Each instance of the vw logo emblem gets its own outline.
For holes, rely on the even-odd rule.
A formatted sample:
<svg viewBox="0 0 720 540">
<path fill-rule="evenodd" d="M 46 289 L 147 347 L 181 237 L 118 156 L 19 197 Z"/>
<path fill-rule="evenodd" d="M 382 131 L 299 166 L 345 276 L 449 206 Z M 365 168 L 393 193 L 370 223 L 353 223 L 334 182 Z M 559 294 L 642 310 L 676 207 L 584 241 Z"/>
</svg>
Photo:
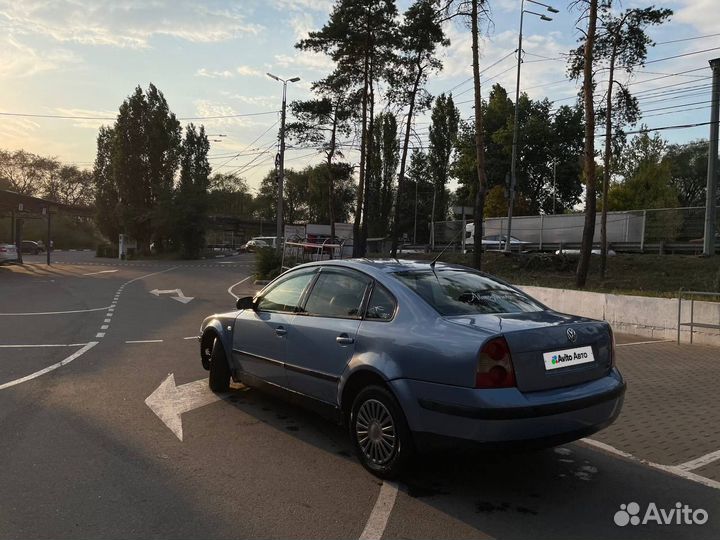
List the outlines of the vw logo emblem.
<svg viewBox="0 0 720 540">
<path fill-rule="evenodd" d="M 567 332 L 567 337 L 569 341 L 574 343 L 577 339 L 577 335 L 574 329 L 568 327 Z"/>
</svg>

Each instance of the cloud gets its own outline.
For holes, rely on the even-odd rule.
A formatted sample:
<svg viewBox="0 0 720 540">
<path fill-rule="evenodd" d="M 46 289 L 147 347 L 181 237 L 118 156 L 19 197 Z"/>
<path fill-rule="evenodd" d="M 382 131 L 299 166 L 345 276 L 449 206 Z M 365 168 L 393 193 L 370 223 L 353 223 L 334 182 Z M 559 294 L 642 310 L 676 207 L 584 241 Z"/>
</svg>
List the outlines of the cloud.
<svg viewBox="0 0 720 540">
<path fill-rule="evenodd" d="M 259 77 L 265 75 L 261 71 L 249 66 L 241 65 L 232 70 L 228 69 L 220 70 L 213 70 L 206 68 L 200 68 L 195 74 L 196 76 L 215 79 L 229 79 L 238 76 L 244 76 Z"/>
<path fill-rule="evenodd" d="M 246 65 L 242 65 L 235 69 L 236 73 L 242 76 L 251 76 L 260 77 L 265 76 L 263 72 L 255 68 Z"/>
<path fill-rule="evenodd" d="M 41 51 L 26 45 L 11 35 L 0 37 L 0 79 L 29 77 L 38 73 L 63 69 L 80 63 L 81 59 L 74 52 L 60 48 L 52 48 Z"/>
<path fill-rule="evenodd" d="M 234 94 L 229 97 L 243 103 L 264 110 L 271 110 L 279 106 L 279 96 L 247 96 L 236 94 Z"/>
<path fill-rule="evenodd" d="M 292 55 L 283 54 L 275 55 L 275 64 L 283 68 L 292 67 L 298 69 L 305 69 L 317 72 L 325 73 L 334 69 L 336 64 L 328 57 L 322 54 L 302 51 L 304 52 L 297 52 Z"/>
<path fill-rule="evenodd" d="M 214 7 L 214 2 L 203 3 L 190 0 L 158 0 L 145 2 L 141 0 L 94 0 L 88 3 L 82 3 L 72 0 L 57 0 L 50 2 L 39 0 L 0 0 L 0 18 L 5 19 L 11 33 L 22 35 L 43 35 L 60 42 L 71 42 L 86 45 L 102 45 L 122 47 L 141 48 L 149 46 L 149 40 L 154 36 L 171 36 L 193 42 L 214 42 L 230 40 L 241 35 L 256 35 L 265 30 L 263 26 L 247 22 L 241 8 Z"/>
<path fill-rule="evenodd" d="M 58 107 L 53 112 L 59 115 L 66 116 L 88 117 L 85 119 L 79 118 L 71 121 L 71 125 L 74 127 L 97 130 L 102 125 L 108 125 L 113 123 L 118 111 L 99 110 L 95 110 L 80 108 L 66 108 Z"/>
<path fill-rule="evenodd" d="M 717 16 L 717 0 L 680 0 L 681 7 L 674 12 L 673 21 L 685 23 L 693 26 L 702 32 L 707 33 L 716 33 L 718 28 Z"/>
<path fill-rule="evenodd" d="M 266 125 L 269 119 L 273 118 L 272 115 L 252 117 L 232 117 L 249 111 L 238 111 L 229 105 L 208 100 L 202 99 L 194 101 L 197 117 L 224 117 L 222 118 L 205 118 L 194 122 L 203 124 L 207 127 L 231 127 L 235 126 L 248 127 Z"/>
<path fill-rule="evenodd" d="M 196 72 L 196 76 L 208 78 L 230 78 L 234 77 L 234 73 L 228 70 L 219 71 L 215 70 L 209 70 L 206 68 L 201 68 Z"/>
<path fill-rule="evenodd" d="M 297 42 L 308 37 L 309 32 L 317 29 L 313 17 L 309 13 L 305 12 L 306 13 L 299 14 L 291 18 L 289 24 L 293 31 Z"/>
<path fill-rule="evenodd" d="M 272 0 L 271 4 L 272 4 L 274 8 L 280 11 L 314 11 L 328 13 L 331 11 L 333 4 L 332 0 Z"/>
</svg>

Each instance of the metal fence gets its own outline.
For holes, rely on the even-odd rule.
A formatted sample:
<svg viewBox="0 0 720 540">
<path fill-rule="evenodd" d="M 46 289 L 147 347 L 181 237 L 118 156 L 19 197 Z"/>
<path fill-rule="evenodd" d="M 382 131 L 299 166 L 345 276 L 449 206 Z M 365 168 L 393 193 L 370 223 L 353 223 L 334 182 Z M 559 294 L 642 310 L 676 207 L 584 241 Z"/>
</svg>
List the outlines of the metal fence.
<svg viewBox="0 0 720 540">
<path fill-rule="evenodd" d="M 628 251 L 679 252 L 701 252 L 704 229 L 705 207 L 685 207 L 680 208 L 652 209 L 617 212 L 607 212 L 608 243 Z M 532 248 L 542 250 L 556 249 L 560 246 L 573 247 L 582 243 L 585 215 L 580 213 L 513 217 L 511 235 L 519 240 L 530 243 Z M 462 236 L 463 220 L 436 222 L 434 226 L 436 248 L 451 244 L 462 248 Z M 507 235 L 507 217 L 486 218 L 482 236 Z M 597 212 L 594 242 L 599 245 L 601 237 L 601 214 Z M 716 239 L 720 241 L 720 221 L 716 227 Z"/>
</svg>

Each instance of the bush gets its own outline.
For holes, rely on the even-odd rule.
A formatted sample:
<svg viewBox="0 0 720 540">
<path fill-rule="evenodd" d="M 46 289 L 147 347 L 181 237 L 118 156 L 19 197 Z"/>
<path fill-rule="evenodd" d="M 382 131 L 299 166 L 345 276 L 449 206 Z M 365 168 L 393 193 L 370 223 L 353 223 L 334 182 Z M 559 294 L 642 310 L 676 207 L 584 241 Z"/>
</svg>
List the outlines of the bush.
<svg viewBox="0 0 720 540">
<path fill-rule="evenodd" d="M 280 254 L 273 248 L 259 248 L 256 253 L 256 275 L 257 279 L 273 279 L 279 275 L 282 271 L 282 259 Z"/>
<path fill-rule="evenodd" d="M 96 249 L 96 257 L 112 258 L 116 258 L 118 253 L 118 247 L 111 244 L 99 244 Z"/>
</svg>

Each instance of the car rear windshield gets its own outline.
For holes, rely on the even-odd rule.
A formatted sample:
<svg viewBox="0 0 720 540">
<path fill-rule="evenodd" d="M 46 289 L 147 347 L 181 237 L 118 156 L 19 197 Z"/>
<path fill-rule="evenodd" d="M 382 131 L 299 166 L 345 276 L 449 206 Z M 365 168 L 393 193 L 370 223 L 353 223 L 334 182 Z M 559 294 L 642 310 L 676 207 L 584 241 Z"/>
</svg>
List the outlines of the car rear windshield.
<svg viewBox="0 0 720 540">
<path fill-rule="evenodd" d="M 439 269 L 439 270 L 396 272 L 395 276 L 405 285 L 415 292 L 442 315 L 447 316 L 479 314 L 534 312 L 544 310 L 542 306 L 521 292 L 489 277 L 475 272 L 456 269 Z"/>
</svg>

